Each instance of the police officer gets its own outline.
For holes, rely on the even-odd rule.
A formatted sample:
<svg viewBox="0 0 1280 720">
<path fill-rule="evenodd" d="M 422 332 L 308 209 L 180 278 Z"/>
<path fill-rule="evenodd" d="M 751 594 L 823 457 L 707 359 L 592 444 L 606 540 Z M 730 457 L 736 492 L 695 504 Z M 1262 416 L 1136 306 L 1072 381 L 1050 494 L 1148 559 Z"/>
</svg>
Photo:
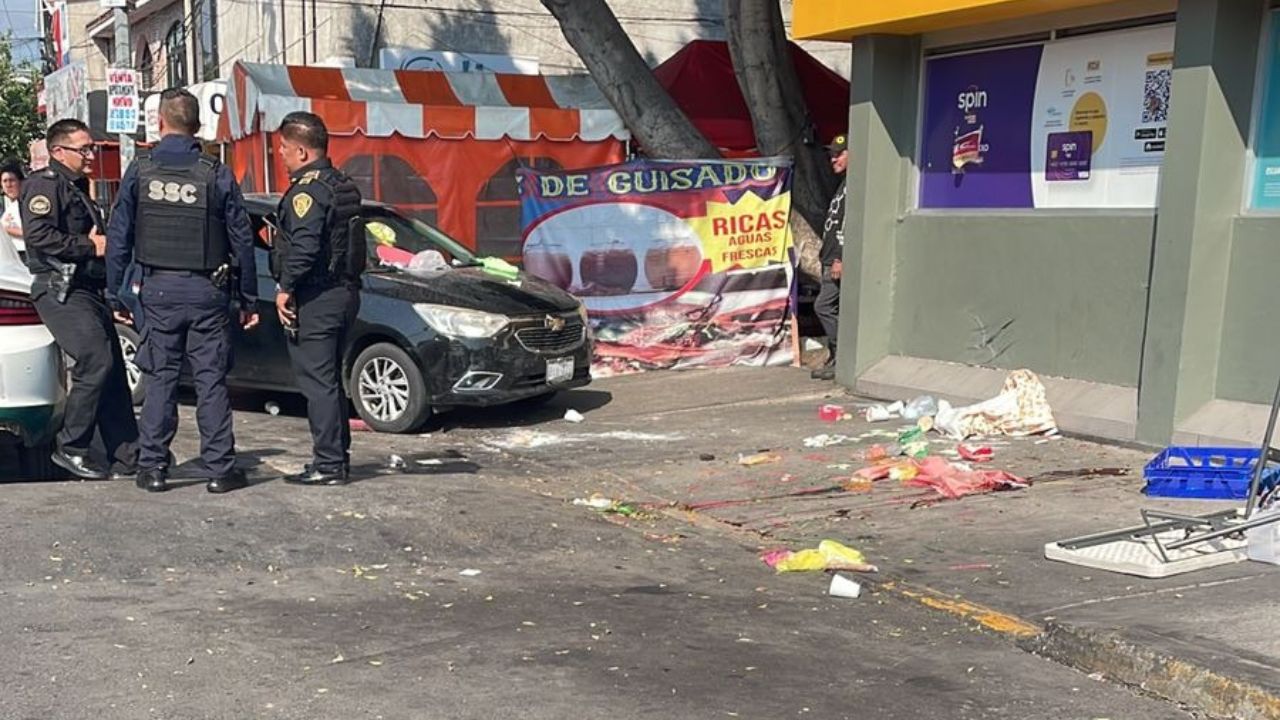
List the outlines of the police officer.
<svg viewBox="0 0 1280 720">
<path fill-rule="evenodd" d="M 236 468 L 232 416 L 225 376 L 231 364 L 231 319 L 232 265 L 239 268 L 240 322 L 246 330 L 256 326 L 256 267 L 250 225 L 238 185 L 227 168 L 203 153 L 194 134 L 200 129 L 198 99 L 182 88 L 163 91 L 159 108 L 160 141 L 149 154 L 140 154 L 123 178 L 107 234 L 108 290 L 119 290 L 131 259 L 141 267 L 142 344 L 134 361 L 146 376 L 146 393 L 139 422 L 141 433 L 137 487 L 156 493 L 168 489 L 169 446 L 177 429 L 177 386 L 184 356 L 189 362 L 197 394 L 197 419 L 208 492 L 223 493 L 248 485 L 244 472 Z M 114 294 L 109 293 L 120 320 L 132 319 Z"/>
<path fill-rule="evenodd" d="M 280 155 L 291 176 L 291 185 L 276 210 L 281 235 L 273 249 L 273 269 L 279 284 L 276 305 L 281 322 L 291 334 L 289 350 L 299 387 L 308 402 L 308 416 L 313 442 L 313 460 L 301 474 L 285 479 L 297 485 L 340 485 L 348 482 L 350 441 L 348 402 L 342 383 L 341 358 L 348 330 L 358 311 L 360 278 L 366 259 L 365 233 L 357 218 L 362 200 L 358 189 L 348 177 L 334 168 L 327 156 L 328 132 L 321 118 L 309 112 L 293 112 L 285 117 L 280 128 Z"/>
<path fill-rule="evenodd" d="M 32 298 L 41 319 L 71 362 L 71 384 L 52 462 L 83 479 L 100 479 L 135 474 L 138 433 L 119 340 L 103 292 L 107 281 L 103 259 L 106 245 L 102 215 L 88 195 L 88 178 L 94 156 L 89 128 L 80 120 L 64 119 L 51 124 L 46 135 L 51 164 L 30 178 L 22 190 L 20 215 L 25 232 L 27 266 L 33 275 Z M 95 430 L 100 432 L 111 466 L 104 469 L 88 457 Z"/>
</svg>

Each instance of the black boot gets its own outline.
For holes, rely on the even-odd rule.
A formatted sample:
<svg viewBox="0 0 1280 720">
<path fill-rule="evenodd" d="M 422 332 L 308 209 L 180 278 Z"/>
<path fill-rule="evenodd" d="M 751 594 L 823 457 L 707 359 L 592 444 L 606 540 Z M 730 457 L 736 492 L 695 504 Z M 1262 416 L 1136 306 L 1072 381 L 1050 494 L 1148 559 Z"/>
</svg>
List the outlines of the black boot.
<svg viewBox="0 0 1280 720">
<path fill-rule="evenodd" d="M 332 486 L 345 485 L 349 483 L 349 470 L 345 467 L 333 470 L 318 470 L 311 465 L 307 465 L 302 473 L 286 477 L 285 482 L 298 485 L 317 486 Z"/>
<path fill-rule="evenodd" d="M 166 472 L 164 468 L 147 468 L 138 471 L 135 483 L 138 488 L 151 492 L 162 492 L 169 489 L 167 482 Z"/>
<path fill-rule="evenodd" d="M 224 493 L 243 488 L 248 486 L 248 480 L 243 470 L 238 469 L 234 469 L 223 475 L 212 479 L 208 483 L 206 488 L 208 492 L 218 494 Z"/>
</svg>

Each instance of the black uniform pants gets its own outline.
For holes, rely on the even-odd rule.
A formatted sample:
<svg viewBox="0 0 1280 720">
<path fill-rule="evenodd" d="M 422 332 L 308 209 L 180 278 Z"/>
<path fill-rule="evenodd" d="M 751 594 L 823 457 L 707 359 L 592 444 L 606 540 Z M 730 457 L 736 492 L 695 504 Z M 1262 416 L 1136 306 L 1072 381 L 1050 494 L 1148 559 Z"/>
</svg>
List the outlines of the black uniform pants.
<svg viewBox="0 0 1280 720">
<path fill-rule="evenodd" d="M 336 471 L 349 464 L 350 435 L 348 398 L 344 390 L 341 366 L 347 333 L 359 309 L 360 300 L 357 288 L 342 285 L 328 288 L 301 288 L 294 293 L 298 325 L 298 340 L 289 342 L 289 351 L 299 389 L 307 400 L 309 425 L 313 441 L 313 470 Z"/>
<path fill-rule="evenodd" d="M 840 281 L 831 277 L 831 270 L 830 266 L 823 266 L 819 292 L 814 304 L 814 311 L 824 331 L 831 357 L 829 362 L 834 363 L 838 340 L 838 326 L 840 295 Z"/>
<path fill-rule="evenodd" d="M 62 350 L 71 360 L 71 385 L 65 407 L 63 425 L 58 435 L 58 445 L 66 454 L 87 456 L 96 430 L 100 432 L 109 460 L 131 465 L 136 459 L 138 432 L 120 344 L 111 314 L 100 291 L 77 288 L 70 290 L 65 303 L 59 303 L 55 292 L 48 289 L 47 279 L 37 278 L 33 287 L 33 299 L 39 316 Z"/>
<path fill-rule="evenodd" d="M 167 463 L 170 445 L 178 426 L 177 395 L 179 378 L 184 357 L 189 362 L 197 395 L 197 421 L 201 442 L 201 457 L 208 477 L 221 477 L 234 469 L 235 457 L 232 412 L 226 381 L 232 355 L 229 297 L 227 290 L 216 288 L 208 277 L 194 273 L 157 271 L 144 276 L 140 300 L 144 314 L 142 337 L 136 363 L 146 376 L 146 392 L 140 419 L 140 468 L 159 468 Z"/>
</svg>

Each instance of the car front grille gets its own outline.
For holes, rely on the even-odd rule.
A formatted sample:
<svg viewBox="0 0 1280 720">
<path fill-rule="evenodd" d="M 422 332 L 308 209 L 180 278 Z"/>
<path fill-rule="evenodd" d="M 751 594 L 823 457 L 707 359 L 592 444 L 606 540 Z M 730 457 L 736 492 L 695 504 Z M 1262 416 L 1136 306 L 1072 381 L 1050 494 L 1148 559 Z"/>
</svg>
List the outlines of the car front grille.
<svg viewBox="0 0 1280 720">
<path fill-rule="evenodd" d="M 544 325 L 520 328 L 515 333 L 515 337 L 526 350 L 539 354 L 554 354 L 568 352 L 580 346 L 585 337 L 585 329 L 580 319 L 576 316 L 560 318 L 566 323 L 560 330 L 554 330 Z"/>
</svg>

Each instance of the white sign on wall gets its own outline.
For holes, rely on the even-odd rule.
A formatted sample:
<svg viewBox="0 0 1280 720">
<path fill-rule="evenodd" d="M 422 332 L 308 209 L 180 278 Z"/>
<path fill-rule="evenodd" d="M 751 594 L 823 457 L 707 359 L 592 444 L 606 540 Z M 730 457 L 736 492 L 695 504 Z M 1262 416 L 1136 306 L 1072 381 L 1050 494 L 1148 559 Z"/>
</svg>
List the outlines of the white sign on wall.
<svg viewBox="0 0 1280 720">
<path fill-rule="evenodd" d="M 428 70 L 452 72 L 484 72 L 535 75 L 539 73 L 539 64 L 536 58 L 508 55 L 428 50 L 398 47 L 380 49 L 380 69 L 401 70 Z"/>
<path fill-rule="evenodd" d="M 138 93 L 138 76 L 135 70 L 124 68 L 109 68 L 108 73 L 107 106 L 107 122 L 106 133 L 111 134 L 131 134 L 136 132 L 140 117 L 140 103 Z"/>
</svg>

